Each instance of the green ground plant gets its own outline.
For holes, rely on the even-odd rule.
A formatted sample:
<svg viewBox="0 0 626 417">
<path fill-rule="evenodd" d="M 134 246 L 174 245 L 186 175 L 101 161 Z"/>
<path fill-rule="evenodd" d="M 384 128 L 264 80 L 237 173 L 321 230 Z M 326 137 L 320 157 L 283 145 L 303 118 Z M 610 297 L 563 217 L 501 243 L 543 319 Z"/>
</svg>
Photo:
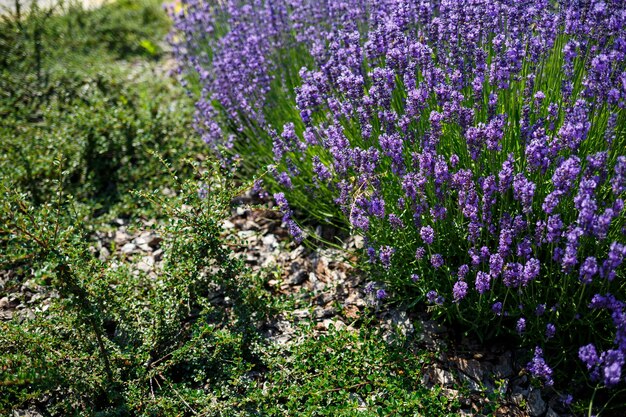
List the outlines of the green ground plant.
<svg viewBox="0 0 626 417">
<path fill-rule="evenodd" d="M 126 192 L 130 189 L 150 189 L 167 187 L 168 176 L 154 175 L 161 170 L 160 163 L 150 153 L 156 152 L 175 164 L 177 169 L 184 169 L 183 159 L 197 151 L 198 145 L 190 137 L 186 123 L 192 111 L 185 94 L 168 79 L 165 67 L 139 50 L 141 42 L 159 43 L 167 30 L 168 20 L 157 1 L 130 2 L 120 0 L 90 12 L 73 3 L 63 7 L 30 10 L 18 21 L 15 16 L 5 17 L 0 26 L 0 49 L 7 51 L 0 59 L 0 113 L 3 121 L 0 126 L 0 176 L 12 179 L 13 185 L 26 192 L 35 204 L 42 204 L 53 190 L 50 179 L 56 176 L 52 162 L 57 159 L 64 159 L 64 189 L 78 201 L 87 202 L 97 215 L 106 214 L 128 216 L 141 201 Z M 40 48 L 41 60 L 35 59 L 34 47 Z"/>
<path fill-rule="evenodd" d="M 160 193 L 143 194 L 168 220 L 160 233 L 166 237 L 164 247 L 166 254 L 163 269 L 156 280 L 144 274 L 134 274 L 131 268 L 98 261 L 89 249 L 90 234 L 83 221 L 80 207 L 60 189 L 53 200 L 37 206 L 30 203 L 26 195 L 4 188 L 4 202 L 0 216 L 3 225 L 0 236 L 3 249 L 0 264 L 5 269 L 23 268 L 33 271 L 38 284 L 47 292 L 48 307 L 29 320 L 2 323 L 1 342 L 5 350 L 1 360 L 0 405 L 5 412 L 32 404 L 57 415 L 153 415 L 172 415 L 204 399 L 205 394 L 196 399 L 198 391 L 211 391 L 214 384 L 254 367 L 255 356 L 250 349 L 256 336 L 254 322 L 271 312 L 272 303 L 259 304 L 265 298 L 260 290 L 263 286 L 244 270 L 242 262 L 223 243 L 221 221 L 229 212 L 230 203 L 236 192 L 215 169 L 209 169 L 201 179 L 208 193 L 200 199 L 196 179 L 182 183 L 177 197 L 164 199 Z M 210 304 L 207 297 L 215 286 L 231 301 L 231 308 Z"/>
</svg>

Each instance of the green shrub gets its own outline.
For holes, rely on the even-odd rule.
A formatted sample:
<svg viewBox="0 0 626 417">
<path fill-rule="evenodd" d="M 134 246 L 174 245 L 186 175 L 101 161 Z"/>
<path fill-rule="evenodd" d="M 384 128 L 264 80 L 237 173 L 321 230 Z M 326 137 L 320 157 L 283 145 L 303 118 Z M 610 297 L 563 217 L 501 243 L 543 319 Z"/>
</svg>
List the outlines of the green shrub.
<svg viewBox="0 0 626 417">
<path fill-rule="evenodd" d="M 237 190 L 213 166 L 201 177 L 208 194 L 200 199 L 196 180 L 180 184 L 178 196 L 166 198 L 158 193 L 144 195 L 169 219 L 161 232 L 165 239 L 165 257 L 163 269 L 156 279 L 134 274 L 129 267 L 101 263 L 89 250 L 90 238 L 77 205 L 59 189 L 54 199 L 38 206 L 31 205 L 26 196 L 4 188 L 4 201 L 0 215 L 2 226 L 0 237 L 2 269 L 23 267 L 16 280 L 31 279 L 31 270 L 45 291 L 48 308 L 20 324 L 16 320 L 3 323 L 0 341 L 4 348 L 0 370 L 0 407 L 6 411 L 34 404 L 60 415 L 83 415 L 168 414 L 187 403 L 202 403 L 213 386 L 248 370 L 255 356 L 250 349 L 256 336 L 252 312 L 258 309 L 256 317 L 262 317 L 257 278 L 246 273 L 242 263 L 223 242 L 221 221 L 229 212 L 230 202 Z M 209 303 L 210 288 L 218 288 L 231 300 L 232 308 Z M 271 304 L 263 309 L 270 315 Z"/>
</svg>

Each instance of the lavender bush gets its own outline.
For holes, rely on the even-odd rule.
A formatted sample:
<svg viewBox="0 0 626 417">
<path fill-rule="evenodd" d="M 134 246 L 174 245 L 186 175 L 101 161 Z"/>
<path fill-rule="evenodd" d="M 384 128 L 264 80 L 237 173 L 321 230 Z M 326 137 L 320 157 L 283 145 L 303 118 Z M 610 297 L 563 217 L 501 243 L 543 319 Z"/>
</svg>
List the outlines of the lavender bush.
<svg viewBox="0 0 626 417">
<path fill-rule="evenodd" d="M 303 234 L 293 220 L 289 202 L 322 218 L 338 214 L 354 233 L 365 236 L 364 256 L 376 277 L 376 290 L 390 300 L 431 305 L 433 311 L 483 337 L 512 334 L 530 349 L 529 371 L 546 385 L 553 385 L 556 370 L 580 369 L 593 385 L 614 388 L 624 385 L 623 369 L 626 352 L 626 292 L 624 287 L 626 158 L 626 3 L 619 1 L 404 0 L 325 2 L 299 0 L 187 2 L 175 13 L 177 30 L 173 37 L 181 67 L 198 91 L 196 127 L 213 149 L 229 161 L 239 158 L 248 169 L 273 164 L 270 187 L 296 238 Z"/>
</svg>

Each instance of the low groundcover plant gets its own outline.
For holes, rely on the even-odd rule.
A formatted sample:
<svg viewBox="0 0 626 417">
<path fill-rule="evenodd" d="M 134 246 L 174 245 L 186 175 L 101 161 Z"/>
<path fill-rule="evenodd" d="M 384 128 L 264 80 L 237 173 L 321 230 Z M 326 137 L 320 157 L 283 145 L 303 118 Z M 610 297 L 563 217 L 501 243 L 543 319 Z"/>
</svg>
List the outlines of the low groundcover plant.
<svg viewBox="0 0 626 417">
<path fill-rule="evenodd" d="M 619 1 L 558 1 L 407 0 L 324 2 L 261 0 L 252 3 L 184 1 L 176 14 L 174 40 L 180 65 L 198 91 L 196 126 L 210 146 L 227 160 L 240 159 L 244 166 L 272 164 L 273 179 L 266 183 L 296 238 L 304 237 L 289 207 L 337 216 L 365 239 L 364 255 L 377 279 L 368 287 L 380 298 L 431 305 L 432 310 L 484 338 L 511 334 L 530 350 L 528 370 L 540 383 L 554 385 L 557 371 L 584 374 L 593 387 L 622 387 L 626 347 L 626 311 L 623 260 L 626 255 L 624 196 L 626 189 L 626 3 Z"/>
</svg>

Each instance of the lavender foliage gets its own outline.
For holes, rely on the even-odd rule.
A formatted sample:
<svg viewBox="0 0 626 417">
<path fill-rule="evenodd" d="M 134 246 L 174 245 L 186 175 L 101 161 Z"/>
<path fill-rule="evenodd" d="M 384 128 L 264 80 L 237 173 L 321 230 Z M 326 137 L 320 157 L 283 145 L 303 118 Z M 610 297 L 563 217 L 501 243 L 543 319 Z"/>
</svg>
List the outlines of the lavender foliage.
<svg viewBox="0 0 626 417">
<path fill-rule="evenodd" d="M 300 0 L 210 1 L 184 0 L 180 11 L 172 10 L 175 24 L 172 40 L 180 67 L 197 99 L 196 128 L 215 153 L 252 170 L 274 165 L 268 184 L 290 230 L 298 240 L 304 236 L 289 206 L 307 210 L 319 218 L 339 218 L 355 233 L 366 237 L 365 256 L 377 270 L 376 280 L 385 284 L 384 297 L 423 301 L 447 319 L 482 323 L 474 331 L 485 332 L 493 328 L 519 337 L 528 346 L 537 347 L 527 369 L 547 386 L 555 382 L 549 354 L 565 355 L 555 361 L 565 368 L 574 361 L 585 366 L 591 380 L 609 388 L 622 384 L 626 337 L 624 262 L 626 255 L 626 155 L 626 2 L 620 1 L 533 0 L 524 2 L 465 0 L 360 0 L 324 1 Z M 584 343 L 567 335 L 572 325 L 591 338 Z M 598 320 L 611 325 L 612 333 L 604 331 Z M 518 307 L 531 307 L 531 315 Z M 561 346 L 573 346 L 565 354 Z"/>
</svg>

